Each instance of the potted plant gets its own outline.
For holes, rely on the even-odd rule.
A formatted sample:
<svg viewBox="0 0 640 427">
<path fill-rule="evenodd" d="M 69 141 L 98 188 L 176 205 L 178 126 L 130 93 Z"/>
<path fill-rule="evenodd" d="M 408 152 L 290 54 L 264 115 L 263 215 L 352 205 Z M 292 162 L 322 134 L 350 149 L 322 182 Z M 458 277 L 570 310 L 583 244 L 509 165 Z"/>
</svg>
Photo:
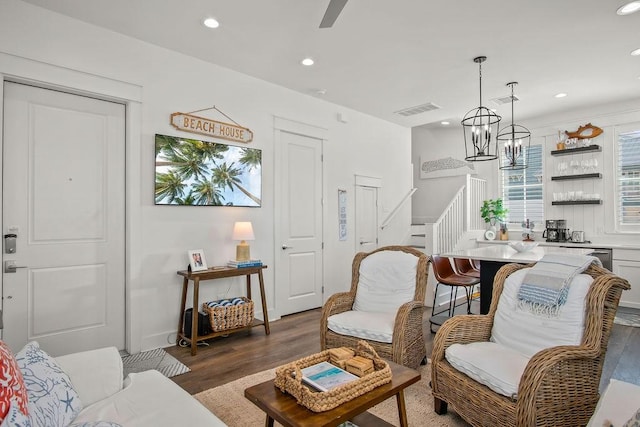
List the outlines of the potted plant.
<svg viewBox="0 0 640 427">
<path fill-rule="evenodd" d="M 509 209 L 504 208 L 502 199 L 500 198 L 494 199 L 484 200 L 480 210 L 481 210 L 481 215 L 485 222 L 491 224 L 491 226 L 495 226 L 497 222 L 502 222 L 506 219 L 506 215 Z"/>
</svg>

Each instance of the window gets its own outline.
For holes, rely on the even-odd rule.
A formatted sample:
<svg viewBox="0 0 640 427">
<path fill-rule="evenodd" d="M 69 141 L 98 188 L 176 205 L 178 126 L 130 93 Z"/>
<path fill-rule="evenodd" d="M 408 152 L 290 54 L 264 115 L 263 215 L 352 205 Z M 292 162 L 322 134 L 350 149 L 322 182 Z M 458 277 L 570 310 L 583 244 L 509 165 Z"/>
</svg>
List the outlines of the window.
<svg viewBox="0 0 640 427">
<path fill-rule="evenodd" d="M 507 216 L 507 222 L 520 225 L 524 220 L 528 219 L 539 226 L 544 226 L 543 221 L 544 216 L 542 171 L 543 169 L 543 146 L 541 145 L 531 145 L 524 154 L 528 154 L 528 165 L 527 169 L 521 170 L 501 170 L 502 192 L 503 204 L 509 210 Z"/>
<path fill-rule="evenodd" d="M 633 130 L 625 131 L 617 131 L 617 226 L 620 231 L 640 231 L 640 130 Z M 634 128 L 638 129 L 639 125 Z"/>
</svg>

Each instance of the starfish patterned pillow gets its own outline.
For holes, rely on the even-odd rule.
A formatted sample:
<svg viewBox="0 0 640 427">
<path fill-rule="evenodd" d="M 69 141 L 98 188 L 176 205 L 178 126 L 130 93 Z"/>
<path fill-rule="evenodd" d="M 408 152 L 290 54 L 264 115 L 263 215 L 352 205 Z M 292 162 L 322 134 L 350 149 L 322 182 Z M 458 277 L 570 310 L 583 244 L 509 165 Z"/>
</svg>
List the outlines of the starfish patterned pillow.
<svg viewBox="0 0 640 427">
<path fill-rule="evenodd" d="M 28 406 L 29 416 L 33 427 L 65 427 L 71 424 L 83 407 L 79 397 L 73 386 L 69 377 L 59 366 L 52 357 L 42 350 L 37 342 L 33 341 L 29 343 L 15 356 L 24 380 L 28 395 Z"/>
</svg>

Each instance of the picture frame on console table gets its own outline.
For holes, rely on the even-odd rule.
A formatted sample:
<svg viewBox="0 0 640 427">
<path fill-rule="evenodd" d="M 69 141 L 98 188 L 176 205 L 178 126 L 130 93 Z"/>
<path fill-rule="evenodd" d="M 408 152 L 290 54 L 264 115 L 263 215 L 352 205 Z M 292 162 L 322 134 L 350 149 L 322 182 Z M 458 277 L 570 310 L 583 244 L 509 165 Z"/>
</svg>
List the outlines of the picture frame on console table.
<svg viewBox="0 0 640 427">
<path fill-rule="evenodd" d="M 208 269 L 204 253 L 202 249 L 197 249 L 195 250 L 189 250 L 188 253 L 189 265 L 192 272 L 203 271 Z"/>
</svg>

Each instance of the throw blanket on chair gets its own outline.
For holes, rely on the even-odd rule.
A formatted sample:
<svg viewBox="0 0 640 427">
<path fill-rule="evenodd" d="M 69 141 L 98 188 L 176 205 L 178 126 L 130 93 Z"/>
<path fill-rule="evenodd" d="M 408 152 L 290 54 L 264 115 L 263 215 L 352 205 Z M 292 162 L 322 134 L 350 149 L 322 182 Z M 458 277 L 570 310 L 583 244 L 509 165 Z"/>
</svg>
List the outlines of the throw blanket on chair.
<svg viewBox="0 0 640 427">
<path fill-rule="evenodd" d="M 530 311 L 535 314 L 551 316 L 557 316 L 561 306 L 565 303 L 572 279 L 578 274 L 582 273 L 591 263 L 596 262 L 597 265 L 602 266 L 601 262 L 598 258 L 590 256 L 563 254 L 547 254 L 528 271 L 523 280 L 518 293 L 518 308 Z"/>
</svg>

